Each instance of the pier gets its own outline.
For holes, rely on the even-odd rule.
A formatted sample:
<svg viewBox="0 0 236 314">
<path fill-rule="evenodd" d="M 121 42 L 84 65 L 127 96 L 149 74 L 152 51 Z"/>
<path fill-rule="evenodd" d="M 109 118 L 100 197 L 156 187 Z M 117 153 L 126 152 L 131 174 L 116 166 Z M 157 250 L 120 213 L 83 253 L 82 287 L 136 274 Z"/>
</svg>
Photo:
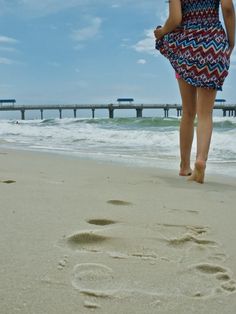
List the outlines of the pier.
<svg viewBox="0 0 236 314">
<path fill-rule="evenodd" d="M 83 110 L 87 109 L 91 110 L 91 117 L 95 119 L 95 111 L 101 109 L 106 109 L 108 112 L 108 117 L 112 119 L 115 115 L 114 116 L 114 112 L 118 110 L 124 110 L 131 109 L 136 111 L 136 118 L 143 118 L 143 110 L 148 109 L 162 110 L 165 118 L 169 117 L 170 111 L 171 110 L 177 111 L 176 112 L 177 117 L 180 117 L 182 113 L 182 106 L 178 104 L 137 104 L 131 103 L 123 104 L 119 103 L 115 104 L 74 104 L 66 105 L 68 104 L 60 105 L 17 105 L 13 103 L 8 104 L 0 102 L 0 111 L 19 111 L 21 115 L 21 119 L 25 121 L 26 115 L 26 111 L 31 110 L 39 111 L 41 119 L 44 120 L 44 110 L 58 110 L 59 118 L 62 119 L 63 115 L 63 110 L 72 110 L 74 118 L 77 118 L 77 113 L 79 110 Z M 236 104 L 220 104 L 216 103 L 213 110 L 221 110 L 224 117 L 228 116 L 236 117 Z"/>
</svg>

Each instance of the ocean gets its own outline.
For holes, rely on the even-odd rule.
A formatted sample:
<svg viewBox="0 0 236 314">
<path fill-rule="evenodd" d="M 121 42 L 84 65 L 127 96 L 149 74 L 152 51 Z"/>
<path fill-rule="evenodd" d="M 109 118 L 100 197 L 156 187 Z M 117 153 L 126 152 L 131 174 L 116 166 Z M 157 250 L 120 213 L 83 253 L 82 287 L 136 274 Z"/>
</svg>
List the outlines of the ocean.
<svg viewBox="0 0 236 314">
<path fill-rule="evenodd" d="M 173 117 L 167 118 L 158 117 L 150 118 L 121 118 L 112 119 L 102 118 L 89 119 L 85 118 L 80 118 L 76 119 L 70 118 L 59 119 L 57 118 L 41 120 L 0 120 L 0 147 L 64 154 L 77 158 L 91 159 L 129 164 L 131 166 L 175 169 L 178 171 L 179 161 L 179 128 L 180 118 Z M 212 173 L 228 175 L 236 177 L 236 118 L 232 117 L 214 117 L 214 129 L 208 164 L 208 172 Z M 194 139 L 192 157 L 193 161 L 196 153 L 196 141 Z"/>
</svg>

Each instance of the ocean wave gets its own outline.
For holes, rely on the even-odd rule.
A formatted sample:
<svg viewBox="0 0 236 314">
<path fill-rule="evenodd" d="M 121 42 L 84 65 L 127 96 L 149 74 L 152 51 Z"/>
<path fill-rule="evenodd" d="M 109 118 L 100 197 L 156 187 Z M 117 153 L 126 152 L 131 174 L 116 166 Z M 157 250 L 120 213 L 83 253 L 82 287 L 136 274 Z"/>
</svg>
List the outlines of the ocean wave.
<svg viewBox="0 0 236 314">
<path fill-rule="evenodd" d="M 236 129 L 236 118 L 231 118 L 233 119 L 229 119 L 225 120 L 221 119 L 214 120 L 214 123 L 213 124 L 215 129 L 219 129 L 229 131 L 227 130 L 232 130 Z"/>
<path fill-rule="evenodd" d="M 85 157 L 99 158 L 111 160 L 115 160 L 124 159 L 145 164 L 151 160 L 158 165 L 158 161 L 178 160 L 179 152 L 179 130 L 180 118 L 167 118 L 155 117 L 153 118 L 120 118 L 110 119 L 106 118 L 84 119 L 80 118 L 76 119 L 70 118 L 62 119 L 28 120 L 16 122 L 11 120 L 0 120 L 0 145 L 7 145 L 19 148 L 31 148 L 35 150 L 58 151 Z M 225 162 L 232 163 L 236 158 L 236 118 L 231 117 L 227 118 L 216 117 L 214 120 L 214 129 L 209 160 L 213 162 Z M 193 145 L 193 157 L 196 153 L 196 136 Z"/>
<path fill-rule="evenodd" d="M 106 118 L 82 119 L 84 118 L 77 119 L 69 118 L 61 119 L 55 118 L 57 119 L 47 119 L 40 121 L 40 125 L 47 126 L 59 125 L 63 126 L 74 125 L 95 125 L 106 128 L 130 129 L 144 129 L 148 128 L 150 129 L 161 128 L 159 129 L 166 128 L 178 128 L 180 124 L 180 118 L 171 117 L 169 118 L 156 117 L 152 118 L 147 118 L 118 118 L 110 119 Z M 214 128 L 219 129 L 226 129 L 224 130 L 236 129 L 236 118 L 230 117 L 226 118 L 214 117 Z M 37 124 L 37 121 L 33 121 L 29 123 Z"/>
</svg>

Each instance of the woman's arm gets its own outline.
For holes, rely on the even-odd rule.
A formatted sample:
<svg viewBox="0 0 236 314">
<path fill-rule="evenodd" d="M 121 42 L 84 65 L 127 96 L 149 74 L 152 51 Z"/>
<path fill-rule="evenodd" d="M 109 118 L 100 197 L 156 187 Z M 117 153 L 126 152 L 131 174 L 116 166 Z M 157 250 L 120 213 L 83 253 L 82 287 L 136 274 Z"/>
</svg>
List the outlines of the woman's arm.
<svg viewBox="0 0 236 314">
<path fill-rule="evenodd" d="M 169 16 L 165 23 L 163 27 L 159 28 L 154 31 L 154 36 L 155 34 L 156 39 L 160 39 L 162 37 L 166 34 L 172 31 L 180 24 L 182 20 L 182 16 L 181 1 L 179 0 L 169 0 Z"/>
<path fill-rule="evenodd" d="M 233 51 L 235 43 L 235 12 L 234 5 L 232 1 L 233 0 L 221 0 L 221 4 L 223 16 L 227 34 L 228 39 L 230 48 L 230 54 Z"/>
</svg>

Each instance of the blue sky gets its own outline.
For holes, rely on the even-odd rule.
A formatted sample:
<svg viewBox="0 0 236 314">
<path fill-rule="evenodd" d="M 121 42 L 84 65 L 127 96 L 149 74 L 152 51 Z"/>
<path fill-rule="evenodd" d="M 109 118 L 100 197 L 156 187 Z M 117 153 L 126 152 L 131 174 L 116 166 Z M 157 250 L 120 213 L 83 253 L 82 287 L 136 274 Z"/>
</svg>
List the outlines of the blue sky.
<svg viewBox="0 0 236 314">
<path fill-rule="evenodd" d="M 0 0 L 1 11 L 0 20 L 0 98 L 16 98 L 17 104 L 84 103 L 106 103 L 115 102 L 118 97 L 133 97 L 137 103 L 173 103 L 180 102 L 177 84 L 175 80 L 173 71 L 168 62 L 154 50 L 154 41 L 152 30 L 155 26 L 163 23 L 167 12 L 167 4 L 165 0 L 96 0 Z M 224 89 L 218 96 L 225 99 L 229 102 L 235 103 L 236 67 L 236 55 L 234 54 L 231 61 L 232 65 L 230 74 L 226 81 Z"/>
</svg>

